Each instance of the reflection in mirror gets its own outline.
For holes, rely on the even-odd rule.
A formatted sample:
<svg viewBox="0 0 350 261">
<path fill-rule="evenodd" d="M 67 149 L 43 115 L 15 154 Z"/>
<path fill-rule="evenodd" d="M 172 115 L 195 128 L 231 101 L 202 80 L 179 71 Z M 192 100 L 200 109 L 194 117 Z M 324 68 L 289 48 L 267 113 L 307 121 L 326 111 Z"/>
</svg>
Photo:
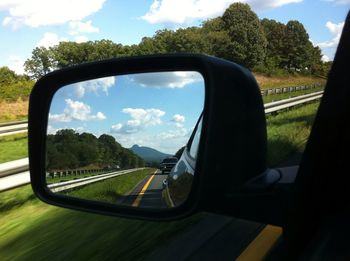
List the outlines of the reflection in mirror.
<svg viewBox="0 0 350 261">
<path fill-rule="evenodd" d="M 145 73 L 113 76 L 80 82 L 62 87 L 54 96 L 51 104 L 48 123 L 46 147 L 46 184 L 52 192 L 83 199 L 132 207 L 163 209 L 179 206 L 186 200 L 191 188 L 195 168 L 197 148 L 200 136 L 201 124 L 200 116 L 204 103 L 204 79 L 200 73 L 191 71 Z"/>
</svg>

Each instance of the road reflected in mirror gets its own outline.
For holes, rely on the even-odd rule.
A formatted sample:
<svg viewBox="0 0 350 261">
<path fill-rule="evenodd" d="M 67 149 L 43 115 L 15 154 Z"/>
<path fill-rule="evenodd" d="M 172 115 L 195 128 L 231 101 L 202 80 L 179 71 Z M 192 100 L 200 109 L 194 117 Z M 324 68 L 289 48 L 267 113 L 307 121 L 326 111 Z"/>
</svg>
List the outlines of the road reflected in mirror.
<svg viewBox="0 0 350 261">
<path fill-rule="evenodd" d="M 204 79 L 200 73 L 192 71 L 176 71 L 170 72 L 145 73 L 113 76 L 80 82 L 62 87 L 54 96 L 51 104 L 48 122 L 46 146 L 46 184 L 53 193 L 58 193 L 66 196 L 106 203 L 132 207 L 163 209 L 180 206 L 186 199 L 191 190 L 201 129 L 200 117 L 204 102 Z"/>
</svg>

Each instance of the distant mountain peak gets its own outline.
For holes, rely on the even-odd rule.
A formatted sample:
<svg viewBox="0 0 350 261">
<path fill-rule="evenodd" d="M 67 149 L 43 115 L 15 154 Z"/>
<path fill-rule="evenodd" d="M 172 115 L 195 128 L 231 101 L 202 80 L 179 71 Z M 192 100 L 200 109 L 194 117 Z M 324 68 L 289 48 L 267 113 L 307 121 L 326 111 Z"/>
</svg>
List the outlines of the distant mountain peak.
<svg viewBox="0 0 350 261">
<path fill-rule="evenodd" d="M 136 144 L 135 144 L 129 149 L 131 150 L 136 154 L 142 158 L 147 162 L 152 162 L 154 161 L 159 162 L 163 160 L 163 159 L 172 155 L 164 153 L 152 148 L 143 146 L 140 146 Z"/>
</svg>

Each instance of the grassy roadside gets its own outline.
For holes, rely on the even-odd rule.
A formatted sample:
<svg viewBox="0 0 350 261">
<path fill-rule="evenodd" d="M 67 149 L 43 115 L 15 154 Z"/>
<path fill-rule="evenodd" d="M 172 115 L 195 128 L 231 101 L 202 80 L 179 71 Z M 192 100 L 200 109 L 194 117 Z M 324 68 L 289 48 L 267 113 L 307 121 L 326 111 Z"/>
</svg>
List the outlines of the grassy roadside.
<svg viewBox="0 0 350 261">
<path fill-rule="evenodd" d="M 3 137 L 0 137 L 0 163 L 13 160 L 19 159 L 27 156 L 27 151 L 26 146 L 27 140 L 26 138 L 27 134 L 18 134 L 16 135 L 7 136 Z M 293 97 L 323 90 L 323 87 L 318 87 L 313 89 L 296 91 L 296 92 L 277 94 L 273 95 L 263 96 L 264 103 L 268 103 L 274 101 L 276 101 Z M 48 182 L 51 183 L 62 181 L 68 181 L 77 177 L 72 177 L 66 176 L 68 177 L 56 177 Z M 93 174 L 84 174 L 83 177 L 91 176 Z"/>
<path fill-rule="evenodd" d="M 0 122 L 5 122 L 21 120 L 25 120 L 27 119 L 28 111 L 28 104 L 29 104 L 28 100 L 17 99 L 17 101 L 7 102 L 9 101 L 0 101 Z"/>
<path fill-rule="evenodd" d="M 102 216 L 58 208 L 39 202 L 32 193 L 30 186 L 23 187 L 0 193 L 0 243 L 0 260 L 107 260 L 111 259 L 126 260 L 140 260 L 158 246 L 161 242 L 165 242 L 200 220 L 200 215 L 174 222 L 149 222 Z M 318 106 L 318 102 L 272 116 L 267 116 L 268 134 L 268 160 L 269 166 L 274 166 L 287 159 L 294 154 L 303 150 Z"/>
<path fill-rule="evenodd" d="M 143 170 L 137 171 L 120 176 L 102 181 L 95 183 L 90 184 L 68 192 L 64 193 L 74 197 L 87 199 L 100 201 L 110 203 L 115 203 L 120 197 L 124 195 L 129 191 L 136 186 L 136 184 L 146 177 L 154 173 L 155 169 L 145 169 Z"/>
<path fill-rule="evenodd" d="M 320 83 L 324 85 L 326 83 L 326 79 L 321 78 L 313 76 L 292 75 L 280 76 L 276 76 L 268 77 L 261 74 L 253 73 L 261 89 L 279 88 L 293 86 L 308 85 L 316 83 Z"/>
<path fill-rule="evenodd" d="M 20 133 L 22 134 L 17 134 L 13 135 L 0 137 L 0 163 L 2 163 L 27 157 L 28 156 L 27 141 L 28 143 L 27 137 L 27 133 Z"/>
<path fill-rule="evenodd" d="M 293 86 L 308 85 L 312 84 L 317 83 L 325 84 L 326 80 L 318 77 L 313 76 L 293 75 L 277 76 L 273 76 L 269 77 L 258 73 L 253 73 L 261 89 L 278 88 Z M 23 92 L 27 93 L 23 97 L 16 100 L 12 98 L 8 101 L 0 98 L 0 122 L 14 121 L 19 120 L 23 120 L 27 119 L 28 107 L 28 101 L 27 97 L 29 94 L 28 90 Z M 25 93 L 18 93 L 17 89 L 13 89 L 11 96 L 19 97 Z"/>
<path fill-rule="evenodd" d="M 195 223 L 200 219 L 200 215 L 173 222 L 151 222 L 110 217 L 69 210 L 47 205 L 36 199 L 33 195 L 29 185 L 6 192 L 0 193 L 1 210 L 0 221 L 0 260 L 116 260 L 140 260 L 162 242 L 165 242 Z"/>
<path fill-rule="evenodd" d="M 266 119 L 267 123 L 268 145 L 268 150 L 267 161 L 269 167 L 274 167 L 296 154 L 303 152 L 310 133 L 312 124 L 320 102 L 316 102 L 298 108 L 283 112 L 274 116 L 268 115 Z"/>
</svg>

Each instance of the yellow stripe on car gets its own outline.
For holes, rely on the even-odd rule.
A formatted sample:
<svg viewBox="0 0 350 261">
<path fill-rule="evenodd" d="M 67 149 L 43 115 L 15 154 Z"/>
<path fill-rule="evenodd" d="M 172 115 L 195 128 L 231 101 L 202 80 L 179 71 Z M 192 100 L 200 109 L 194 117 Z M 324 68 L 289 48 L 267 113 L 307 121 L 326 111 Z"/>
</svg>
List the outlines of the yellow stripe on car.
<svg viewBox="0 0 350 261">
<path fill-rule="evenodd" d="M 282 233 L 282 228 L 277 226 L 267 225 L 257 236 L 247 247 L 236 260 L 237 261 L 253 261 L 264 260 L 264 259 L 268 253 L 272 248 L 276 242 L 280 237 Z"/>
</svg>

